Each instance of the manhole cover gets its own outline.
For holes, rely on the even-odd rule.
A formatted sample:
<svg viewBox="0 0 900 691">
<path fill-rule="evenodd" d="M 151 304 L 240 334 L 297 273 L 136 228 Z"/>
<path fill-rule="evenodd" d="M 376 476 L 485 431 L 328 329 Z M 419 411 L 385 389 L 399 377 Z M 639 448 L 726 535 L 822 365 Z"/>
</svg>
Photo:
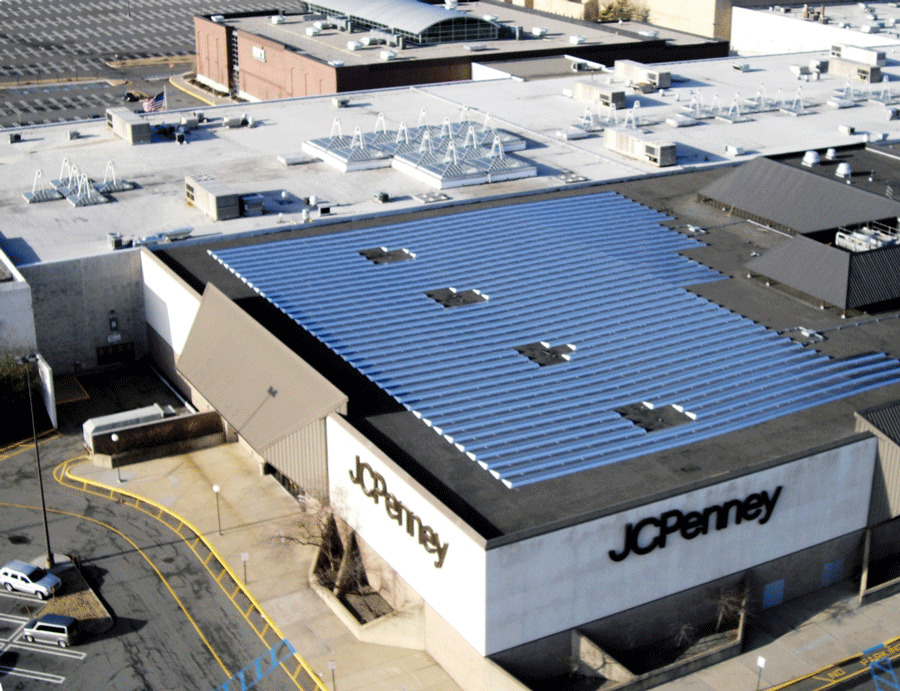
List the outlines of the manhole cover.
<svg viewBox="0 0 900 691">
<path fill-rule="evenodd" d="M 8 535 L 8 541 L 13 544 L 25 544 L 30 543 L 30 539 L 26 536 L 22 535 Z"/>
</svg>

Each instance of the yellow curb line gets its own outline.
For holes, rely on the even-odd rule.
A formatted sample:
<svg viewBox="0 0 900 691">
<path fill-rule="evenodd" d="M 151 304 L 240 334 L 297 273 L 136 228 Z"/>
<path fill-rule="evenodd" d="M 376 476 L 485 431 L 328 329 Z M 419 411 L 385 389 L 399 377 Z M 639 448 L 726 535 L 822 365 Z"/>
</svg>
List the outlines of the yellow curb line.
<svg viewBox="0 0 900 691">
<path fill-rule="evenodd" d="M 33 438 L 18 441 L 0 449 L 0 461 L 5 460 L 33 448 Z M 55 430 L 45 431 L 38 435 L 39 440 L 44 441 L 49 441 L 59 437 L 61 433 Z"/>
<path fill-rule="evenodd" d="M 82 77 L 51 78 L 12 82 L 0 82 L 0 88 L 10 88 L 34 86 L 50 84 L 64 84 L 76 82 L 97 81 L 108 81 L 96 76 Z"/>
<path fill-rule="evenodd" d="M 174 81 L 174 77 L 169 77 L 169 84 L 170 84 L 177 89 L 190 96 L 197 99 L 210 106 L 216 106 L 215 102 L 212 102 L 192 91 L 182 86 Z"/>
<path fill-rule="evenodd" d="M 104 63 L 108 66 L 117 69 L 131 67 L 150 66 L 166 64 L 177 64 L 187 62 L 194 62 L 197 57 L 193 54 L 187 55 L 163 57 L 140 58 L 125 60 L 111 60 Z"/>
<path fill-rule="evenodd" d="M 262 617 L 266 625 L 262 632 L 256 630 L 256 626 L 251 626 L 264 643 L 268 643 L 262 635 L 269 627 L 282 641 L 286 638 L 218 552 L 188 520 L 156 502 L 127 491 L 98 482 L 75 476 L 70 469 L 71 464 L 88 460 L 85 454 L 66 461 L 57 468 L 61 468 L 61 475 L 74 484 L 80 484 L 107 491 L 110 500 L 117 494 L 133 499 L 136 503 L 127 505 L 140 510 L 138 503 L 144 503 L 156 509 L 161 514 L 165 513 L 179 520 L 181 524 L 191 530 L 217 560 L 233 581 Z M 321 691 L 329 691 L 304 659 L 298 652 L 293 655 Z M 170 528 L 187 544 L 187 542 L 177 529 L 173 529 L 167 522 L 149 512 L 145 512 Z M 65 484 L 57 477 L 57 482 Z M 56 468 L 54 474 L 56 478 Z"/>
<path fill-rule="evenodd" d="M 123 533 L 114 527 L 100 520 L 70 512 L 56 509 L 48 508 L 48 512 L 59 514 L 90 521 L 108 529 L 118 535 L 132 546 L 148 563 L 169 591 L 173 598 L 195 629 L 198 634 L 228 677 L 231 678 L 231 674 L 202 632 L 166 579 L 146 554 L 140 549 L 136 543 Z M 0 502 L 0 506 L 37 510 L 41 507 Z"/>
<path fill-rule="evenodd" d="M 836 669 L 855 660 L 860 660 L 865 657 L 864 653 L 860 652 L 829 664 L 815 671 L 775 686 L 769 688 L 767 691 L 778 691 L 783 689 L 787 689 L 791 686 L 805 680 L 815 677 L 832 669 Z M 866 666 L 856 671 L 848 673 L 838 678 L 831 680 L 822 680 L 828 682 L 827 686 L 822 686 L 818 688 L 822 689 L 827 688 L 831 685 L 844 682 L 858 675 L 869 671 Z M 892 645 L 900 640 L 900 636 L 888 640 L 884 642 L 885 647 Z"/>
</svg>

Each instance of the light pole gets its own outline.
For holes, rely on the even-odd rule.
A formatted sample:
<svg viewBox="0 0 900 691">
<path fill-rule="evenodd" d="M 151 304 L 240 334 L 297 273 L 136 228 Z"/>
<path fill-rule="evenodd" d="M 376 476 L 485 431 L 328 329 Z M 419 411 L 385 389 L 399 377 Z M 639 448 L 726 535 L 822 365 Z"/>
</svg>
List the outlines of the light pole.
<svg viewBox="0 0 900 691">
<path fill-rule="evenodd" d="M 757 661 L 758 671 L 758 675 L 756 689 L 759 691 L 761 682 L 761 678 L 762 670 L 764 669 L 766 662 L 765 658 L 761 656 L 758 656 Z"/>
<path fill-rule="evenodd" d="M 222 535 L 221 519 L 220 512 L 219 496 L 220 488 L 219 484 L 214 484 L 212 487 L 216 500 L 217 518 L 218 530 L 218 534 Z"/>
<path fill-rule="evenodd" d="M 32 354 L 16 358 L 17 363 L 25 366 L 28 395 L 36 459 L 41 500 L 44 528 L 47 550 L 47 560 L 48 568 L 52 568 L 55 564 L 53 555 L 50 544 L 49 532 L 45 499 L 42 477 L 39 449 L 37 438 L 30 382 L 30 369 L 29 364 L 38 361 L 37 355 L 33 352 Z"/>
<path fill-rule="evenodd" d="M 113 450 L 113 457 L 115 452 L 115 446 L 119 440 L 119 435 L 115 433 L 110 435 L 110 439 L 114 445 Z M 120 484 L 124 482 L 121 476 L 120 471 L 120 466 L 116 463 L 117 477 L 118 481 Z M 111 458 L 111 462 L 115 462 L 113 458 Z"/>
</svg>

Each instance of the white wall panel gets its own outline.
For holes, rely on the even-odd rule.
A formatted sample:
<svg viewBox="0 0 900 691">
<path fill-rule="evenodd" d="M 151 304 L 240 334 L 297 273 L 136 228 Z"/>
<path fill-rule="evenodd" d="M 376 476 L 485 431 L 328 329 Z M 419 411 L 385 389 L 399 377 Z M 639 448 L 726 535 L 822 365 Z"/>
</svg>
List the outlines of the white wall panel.
<svg viewBox="0 0 900 691">
<path fill-rule="evenodd" d="M 144 297 L 147 323 L 170 345 L 177 357 L 181 352 L 199 307 L 200 296 L 148 251 L 141 251 L 141 261 L 144 284 Z"/>
<path fill-rule="evenodd" d="M 486 651 L 490 654 L 678 592 L 863 528 L 866 523 L 875 454 L 875 439 L 867 439 L 803 459 L 610 516 L 494 549 L 487 553 L 487 614 Z M 765 491 L 771 494 L 781 485 L 782 490 L 766 524 L 759 524 L 760 517 L 736 524 L 732 508 L 728 527 L 685 539 L 679 532 L 668 536 L 665 545 L 643 555 L 632 552 L 618 563 L 610 558 L 609 552 L 623 549 L 625 526 L 673 509 L 698 512 L 733 499 L 745 500 L 751 495 Z M 644 544 L 659 531 L 650 526 L 640 535 Z"/>
<path fill-rule="evenodd" d="M 479 652 L 485 655 L 485 549 L 475 535 L 435 499 L 342 420 L 330 416 L 326 421 L 330 493 L 331 502 L 338 514 L 421 596 Z M 383 477 L 386 491 L 421 519 L 421 524 L 437 532 L 440 544 L 447 544 L 444 560 L 439 568 L 435 565 L 438 555 L 428 551 L 386 512 L 384 496 L 377 503 L 364 493 L 360 485 L 352 483 L 350 474 L 356 472 L 357 457 Z M 366 487 L 373 488 L 371 474 L 366 470 Z"/>
</svg>

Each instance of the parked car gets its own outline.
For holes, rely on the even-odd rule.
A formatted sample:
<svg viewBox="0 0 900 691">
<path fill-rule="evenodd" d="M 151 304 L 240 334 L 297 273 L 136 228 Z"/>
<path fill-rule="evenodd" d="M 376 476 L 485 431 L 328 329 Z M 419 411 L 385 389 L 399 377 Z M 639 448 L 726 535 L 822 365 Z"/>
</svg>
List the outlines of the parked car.
<svg viewBox="0 0 900 691">
<path fill-rule="evenodd" d="M 29 642 L 37 642 L 54 644 L 60 647 L 68 647 L 76 641 L 78 622 L 74 617 L 56 614 L 46 614 L 29 622 L 23 629 L 22 637 Z"/>
<path fill-rule="evenodd" d="M 15 590 L 36 595 L 42 600 L 54 595 L 61 585 L 60 579 L 56 576 L 37 566 L 18 560 L 13 560 L 0 569 L 0 583 L 6 590 L 11 591 Z"/>
</svg>

